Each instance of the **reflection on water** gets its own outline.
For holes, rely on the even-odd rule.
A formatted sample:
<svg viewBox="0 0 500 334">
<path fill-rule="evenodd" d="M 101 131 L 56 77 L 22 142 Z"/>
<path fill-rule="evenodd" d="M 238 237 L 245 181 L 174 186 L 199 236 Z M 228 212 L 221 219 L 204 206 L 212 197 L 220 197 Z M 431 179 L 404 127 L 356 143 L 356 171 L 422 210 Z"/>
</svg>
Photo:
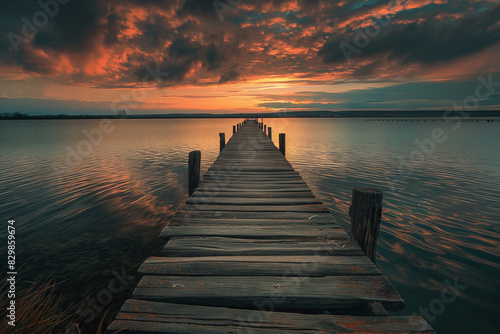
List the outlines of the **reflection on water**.
<svg viewBox="0 0 500 334">
<path fill-rule="evenodd" d="M 467 285 L 467 289 L 430 323 L 440 333 L 492 333 L 496 324 L 495 310 L 500 298 L 498 290 L 500 225 L 500 159 L 498 137 L 500 123 L 465 123 L 456 131 L 449 131 L 447 123 L 385 122 L 370 122 L 354 119 L 269 119 L 264 122 L 272 127 L 275 141 L 280 132 L 287 132 L 287 158 L 303 176 L 315 193 L 331 210 L 336 220 L 348 230 L 348 210 L 352 188 L 356 186 L 374 186 L 384 191 L 383 223 L 378 246 L 378 265 L 394 284 L 408 304 L 403 313 L 418 312 L 420 306 L 427 308 L 434 299 L 439 298 L 446 279 Z M 157 237 L 168 218 L 186 196 L 187 153 L 195 149 L 202 150 L 202 170 L 206 170 L 218 154 L 219 132 L 226 131 L 226 138 L 230 137 L 235 120 L 113 120 L 114 129 L 72 168 L 56 173 L 66 166 L 68 148 L 75 150 L 85 137 L 82 131 L 99 128 L 99 120 L 66 120 L 62 121 L 0 121 L 1 154 L 0 159 L 0 211 L 2 220 L 17 219 L 18 263 L 23 265 L 19 276 L 20 280 L 36 280 L 51 276 L 57 279 L 68 303 L 78 301 L 104 287 L 112 276 L 111 270 L 124 268 L 131 275 L 147 256 L 158 254 L 163 244 Z M 425 140 L 435 127 L 442 127 L 448 133 L 448 140 L 436 146 L 435 152 L 397 184 L 397 190 L 391 190 L 384 175 L 397 171 L 401 157 L 406 157 L 416 148 L 415 139 Z M 4 241 L 5 233 L 2 229 L 0 236 Z M 120 296 L 117 305 L 127 296 Z"/>
</svg>

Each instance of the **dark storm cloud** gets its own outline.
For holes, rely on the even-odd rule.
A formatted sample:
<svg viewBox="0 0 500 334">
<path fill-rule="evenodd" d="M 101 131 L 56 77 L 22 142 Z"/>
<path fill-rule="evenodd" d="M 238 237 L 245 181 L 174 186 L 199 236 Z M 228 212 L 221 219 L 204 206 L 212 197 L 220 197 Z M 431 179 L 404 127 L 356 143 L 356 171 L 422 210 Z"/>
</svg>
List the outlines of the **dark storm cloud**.
<svg viewBox="0 0 500 334">
<path fill-rule="evenodd" d="M 118 14 L 114 13 L 107 16 L 107 22 L 105 25 L 105 38 L 104 40 L 105 44 L 110 45 L 115 44 L 119 42 L 118 37 L 118 35 L 123 28 L 124 30 L 125 26 L 123 20 Z"/>
<path fill-rule="evenodd" d="M 355 37 L 360 33 L 353 31 L 344 35 L 337 35 L 320 49 L 319 54 L 326 63 L 338 63 L 346 60 L 340 46 L 342 41 L 359 50 L 359 54 L 354 53 L 352 57 L 368 57 L 382 55 L 387 55 L 392 59 L 398 59 L 405 63 L 413 62 L 432 63 L 450 60 L 469 54 L 477 52 L 496 43 L 500 42 L 500 26 L 497 21 L 500 16 L 500 4 L 485 12 L 453 22 L 430 19 L 420 23 L 393 23 L 382 29 L 380 35 L 371 39 L 366 47 L 362 47 L 363 43 L 355 45 Z M 404 20 L 407 14 L 402 14 L 399 18 Z M 398 19 L 397 15 L 393 20 Z M 369 72 L 367 67 L 365 71 Z"/>
<path fill-rule="evenodd" d="M 136 26 L 141 33 L 132 39 L 131 43 L 138 46 L 143 51 L 154 51 L 163 48 L 166 42 L 175 37 L 174 31 L 170 25 L 168 18 L 158 14 L 148 16 L 145 20 L 137 23 Z"/>
<path fill-rule="evenodd" d="M 206 63 L 207 66 L 209 71 L 211 71 L 220 68 L 222 64 L 222 62 L 226 60 L 226 58 L 222 53 L 218 51 L 216 46 L 214 45 L 216 44 L 211 43 L 205 53 Z"/>
<path fill-rule="evenodd" d="M 170 9 L 175 8 L 178 4 L 179 0 L 116 0 L 123 3 L 128 3 L 129 6 L 133 7 L 137 6 L 144 7 L 154 7 L 164 9 Z"/>
<path fill-rule="evenodd" d="M 237 71 L 233 70 L 230 70 L 230 71 L 223 73 L 220 78 L 219 83 L 220 84 L 225 83 L 239 79 L 241 75 Z"/>
<path fill-rule="evenodd" d="M 16 66 L 27 73 L 48 76 L 53 75 L 56 79 L 73 83 L 87 83 L 101 87 L 121 87 L 144 79 L 147 65 L 160 64 L 163 71 L 171 73 L 165 82 L 171 84 L 218 84 L 271 75 L 280 76 L 294 74 L 315 85 L 314 76 L 331 75 L 330 82 L 341 76 L 353 78 L 376 78 L 389 63 L 414 63 L 426 65 L 451 60 L 486 49 L 500 41 L 500 26 L 497 19 L 500 15 L 500 5 L 493 6 L 489 1 L 458 1 L 451 4 L 437 4 L 425 1 L 401 2 L 396 6 L 393 0 L 336 2 L 324 0 L 243 0 L 224 15 L 221 21 L 211 0 L 72 0 L 59 8 L 59 12 L 28 43 L 20 45 L 17 55 L 8 51 L 10 43 L 6 37 L 9 32 L 21 33 L 21 16 L 31 17 L 40 8 L 35 0 L 20 0 L 6 3 L 0 16 L 0 66 Z M 358 61 L 347 64 L 339 46 L 342 41 L 354 45 L 355 28 L 365 25 L 370 16 L 375 17 L 391 12 L 392 23 L 355 55 Z M 68 62 L 68 66 L 60 66 L 63 57 Z"/>
<path fill-rule="evenodd" d="M 58 14 L 51 18 L 50 23 L 47 27 L 36 34 L 33 42 L 34 46 L 41 48 L 48 48 L 60 51 L 76 51 L 92 47 L 98 36 L 100 11 L 97 2 L 92 0 L 73 0 L 64 5 L 60 5 Z"/>
<path fill-rule="evenodd" d="M 178 37 L 172 43 L 168 49 L 168 53 L 171 58 L 186 58 L 186 57 L 194 59 L 198 59 L 200 50 L 200 44 L 197 42 L 193 42 L 186 38 Z"/>
<path fill-rule="evenodd" d="M 185 1 L 181 8 L 179 9 L 178 14 L 180 17 L 191 16 L 212 20 L 219 20 L 216 10 L 214 6 L 214 0 L 185 0 Z"/>
</svg>

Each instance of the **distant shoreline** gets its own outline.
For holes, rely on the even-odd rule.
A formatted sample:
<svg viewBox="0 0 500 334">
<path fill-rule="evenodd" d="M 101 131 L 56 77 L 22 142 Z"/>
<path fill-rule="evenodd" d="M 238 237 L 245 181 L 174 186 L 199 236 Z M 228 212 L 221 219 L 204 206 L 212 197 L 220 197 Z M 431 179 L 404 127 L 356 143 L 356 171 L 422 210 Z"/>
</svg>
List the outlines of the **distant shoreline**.
<svg viewBox="0 0 500 334">
<path fill-rule="evenodd" d="M 324 111 L 302 111 L 278 113 L 260 114 L 245 113 L 237 114 L 172 114 L 112 115 L 69 115 L 65 114 L 51 115 L 30 115 L 17 112 L 0 114 L 0 120 L 62 120 L 67 119 L 71 120 L 80 119 L 207 119 L 262 118 L 361 118 L 377 119 L 386 118 L 404 118 L 443 119 L 447 110 L 435 111 L 342 111 L 338 112 Z M 500 118 L 500 110 L 491 110 L 487 111 L 475 111 L 470 113 L 469 119 Z"/>
</svg>

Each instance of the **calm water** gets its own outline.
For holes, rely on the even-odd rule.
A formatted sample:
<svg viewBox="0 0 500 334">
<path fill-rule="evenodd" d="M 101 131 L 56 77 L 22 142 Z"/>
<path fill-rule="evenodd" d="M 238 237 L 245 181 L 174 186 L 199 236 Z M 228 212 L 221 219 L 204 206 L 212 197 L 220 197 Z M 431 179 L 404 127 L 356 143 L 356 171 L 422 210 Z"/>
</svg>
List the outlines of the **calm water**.
<svg viewBox="0 0 500 334">
<path fill-rule="evenodd" d="M 276 140 L 278 132 L 287 132 L 287 157 L 317 195 L 331 210 L 336 220 L 348 230 L 348 210 L 352 188 L 356 186 L 372 186 L 384 191 L 384 212 L 379 242 L 377 264 L 390 279 L 407 303 L 404 314 L 419 312 L 419 308 L 430 308 L 428 320 L 438 333 L 494 333 L 499 329 L 498 315 L 500 272 L 500 123 L 464 123 L 455 131 L 452 123 L 434 122 L 374 122 L 357 119 L 271 119 L 265 121 L 272 128 Z M 18 278 L 23 281 L 39 281 L 49 277 L 55 278 L 68 308 L 106 288 L 114 270 L 132 275 L 145 258 L 159 253 L 163 245 L 157 236 L 171 214 L 186 199 L 187 153 L 195 149 L 202 150 L 202 170 L 206 170 L 218 154 L 218 133 L 225 131 L 229 138 L 235 120 L 112 120 L 113 130 L 97 139 L 96 145 L 85 147 L 83 132 L 99 128 L 99 120 L 0 121 L 0 218 L 6 226 L 8 219 L 16 219 L 17 245 Z M 422 156 L 414 140 L 427 141 L 435 128 L 441 128 L 447 138 Z M 459 283 L 461 293 L 453 302 L 448 294 L 443 303 L 441 295 L 447 281 Z M 135 277 L 123 292 L 112 296 L 112 312 L 127 298 L 136 282 Z M 405 174 L 397 173 L 402 160 L 411 155 L 424 160 L 411 165 L 415 171 Z M 1 250 L 5 254 L 5 228 L 0 228 Z M 80 149 L 81 155 L 68 157 L 68 152 Z M 398 179 L 389 185 L 385 175 Z"/>
</svg>

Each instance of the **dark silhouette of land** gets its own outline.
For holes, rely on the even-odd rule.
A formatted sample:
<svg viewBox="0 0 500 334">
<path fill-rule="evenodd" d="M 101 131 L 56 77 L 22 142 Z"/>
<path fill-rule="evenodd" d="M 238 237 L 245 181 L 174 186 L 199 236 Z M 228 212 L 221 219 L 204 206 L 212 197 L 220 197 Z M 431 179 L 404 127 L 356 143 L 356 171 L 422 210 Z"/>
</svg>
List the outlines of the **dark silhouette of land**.
<svg viewBox="0 0 500 334">
<path fill-rule="evenodd" d="M 15 120 L 32 119 L 95 119 L 116 118 L 139 119 L 159 119 L 182 118 L 255 118 L 259 117 L 270 118 L 309 118 L 326 117 L 349 118 L 401 117 L 426 117 L 442 118 L 448 112 L 445 110 L 419 110 L 393 111 L 365 110 L 361 111 L 355 110 L 338 111 L 320 110 L 316 111 L 293 111 L 269 113 L 228 113 L 224 114 L 198 113 L 191 114 L 185 113 L 145 114 L 129 114 L 122 112 L 112 115 L 77 115 L 59 114 L 31 115 L 17 111 L 12 113 L 0 113 L 0 120 L 15 119 Z M 500 117 L 500 110 L 483 110 L 481 111 L 474 111 L 468 112 L 470 118 L 482 117 Z"/>
</svg>

